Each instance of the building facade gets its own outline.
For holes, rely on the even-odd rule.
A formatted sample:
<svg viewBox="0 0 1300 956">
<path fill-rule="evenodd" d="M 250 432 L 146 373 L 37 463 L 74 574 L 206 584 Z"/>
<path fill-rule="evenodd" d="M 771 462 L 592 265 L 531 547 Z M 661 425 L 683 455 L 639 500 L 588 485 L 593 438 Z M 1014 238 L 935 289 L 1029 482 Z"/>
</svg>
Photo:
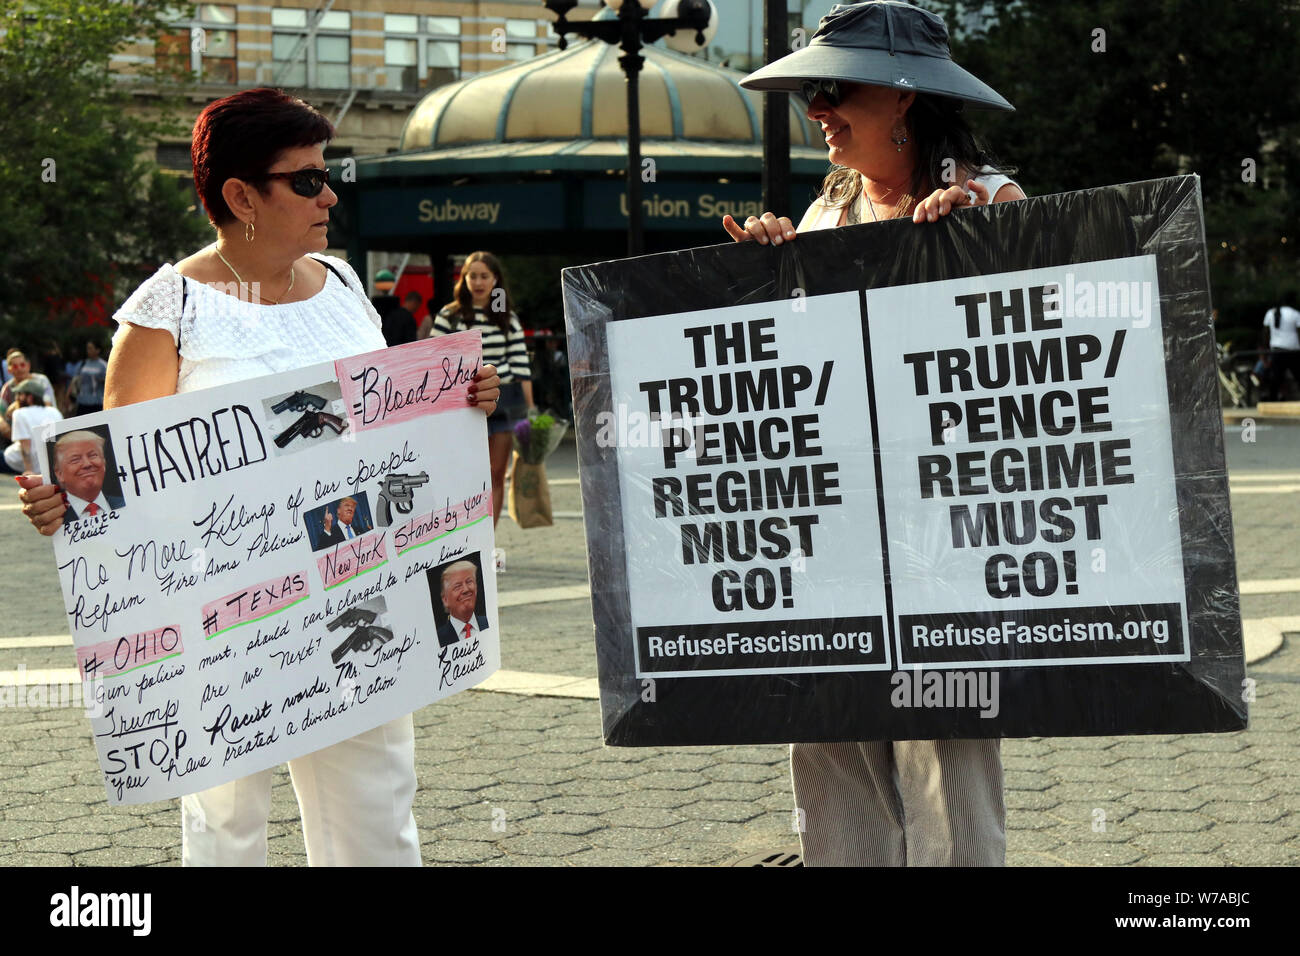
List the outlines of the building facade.
<svg viewBox="0 0 1300 956">
<path fill-rule="evenodd" d="M 430 89 L 488 72 L 554 49 L 553 17 L 539 0 L 280 0 L 271 4 L 223 3 L 198 4 L 193 18 L 179 18 L 160 44 L 138 44 L 114 56 L 115 67 L 125 75 L 141 65 L 164 64 L 189 70 L 197 79 L 189 98 L 194 116 L 209 101 L 242 88 L 267 85 L 290 89 L 327 114 L 339 128 L 329 156 L 382 154 L 397 149 L 407 114 Z M 702 57 L 746 72 L 762 64 L 763 0 L 715 0 L 720 19 L 716 36 Z M 159 164 L 180 174 L 189 170 L 187 141 L 159 143 Z M 826 4 L 789 0 L 790 29 L 814 27 Z M 588 19 L 601 9 L 594 0 L 584 0 L 568 15 L 571 20 Z"/>
<path fill-rule="evenodd" d="M 334 121 L 339 131 L 329 155 L 378 155 L 396 149 L 408 112 L 430 89 L 529 58 L 554 46 L 550 15 L 538 0 L 489 0 L 469 3 L 440 0 L 282 0 L 273 4 L 198 4 L 193 18 L 174 20 L 174 30 L 156 44 L 138 44 L 115 55 L 114 65 L 123 75 L 142 65 L 166 65 L 190 70 L 197 80 L 188 97 L 195 116 L 206 103 L 239 89 L 265 85 L 281 87 L 302 96 Z M 189 169 L 187 141 L 159 143 L 159 164 L 180 173 Z M 147 101 L 148 89 L 141 87 L 141 98 Z"/>
<path fill-rule="evenodd" d="M 436 144 L 415 142 L 407 125 L 430 94 L 555 51 L 554 17 L 539 0 L 277 0 L 272 4 L 200 3 L 155 44 L 138 44 L 115 55 L 114 66 L 124 77 L 142 66 L 164 66 L 194 76 L 181 122 L 187 129 L 204 105 L 238 90 L 264 85 L 288 89 L 322 111 L 336 126 L 336 136 L 325 151 L 331 166 L 347 157 L 380 157 Z M 708 198 L 749 192 L 739 184 L 757 176 L 760 143 L 756 102 L 744 107 L 738 90 L 694 100 L 689 116 L 675 115 L 667 133 L 654 127 L 656 117 L 669 115 L 660 66 L 642 80 L 643 130 L 646 136 L 705 141 L 736 139 L 716 117 L 723 103 L 732 105 L 750 145 L 690 146 L 688 151 L 723 152 L 700 159 L 709 170 L 708 182 L 664 185 L 679 205 L 691 189 Z M 763 0 L 715 0 L 721 22 L 711 45 L 687 61 L 745 69 L 761 62 Z M 618 207 L 617 177 L 626 134 L 623 75 L 616 69 L 617 50 L 610 47 L 605 66 L 610 73 L 599 85 L 607 107 L 607 155 L 599 164 L 610 184 L 587 183 L 584 189 L 609 191 L 604 206 Z M 401 275 L 404 269 L 429 268 L 438 274 L 443 255 L 436 249 L 431 257 L 404 237 L 401 245 L 371 245 L 359 267 L 370 278 L 382 267 Z M 183 135 L 157 143 L 157 163 L 183 181 L 191 178 L 190 143 Z M 574 102 L 534 96 L 532 121 L 587 111 L 580 94 Z M 475 129 L 498 124 L 500 103 L 476 89 L 467 123 Z M 589 133 L 562 140 L 536 133 L 513 137 L 535 141 L 532 146 L 568 156 Z M 578 229 L 611 229 L 616 243 L 626 210 L 608 222 L 581 222 Z M 570 20 L 588 19 L 602 10 L 595 0 L 584 0 L 568 14 Z M 808 17 L 808 0 L 791 0 L 790 30 Z M 149 83 L 135 88 L 142 108 L 151 108 Z M 483 147 L 493 154 L 510 150 L 489 135 Z M 452 179 L 462 186 L 474 179 L 486 164 L 475 161 L 472 175 Z M 681 225 L 672 218 L 658 223 L 652 209 L 649 223 L 671 229 Z M 792 124 L 799 124 L 802 116 L 792 110 Z M 754 155 L 731 155 L 737 147 Z M 476 109 L 492 115 L 474 118 Z M 807 136 L 796 139 L 805 149 Z"/>
</svg>

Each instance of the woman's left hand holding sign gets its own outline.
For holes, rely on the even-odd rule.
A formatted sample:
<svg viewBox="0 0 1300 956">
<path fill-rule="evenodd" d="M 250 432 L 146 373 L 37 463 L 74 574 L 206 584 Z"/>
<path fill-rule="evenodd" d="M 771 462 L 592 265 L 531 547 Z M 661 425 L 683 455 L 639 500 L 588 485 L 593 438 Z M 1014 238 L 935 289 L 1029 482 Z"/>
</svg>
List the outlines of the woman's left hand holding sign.
<svg viewBox="0 0 1300 956">
<path fill-rule="evenodd" d="M 472 406 L 482 409 L 486 415 L 491 415 L 495 410 L 500 390 L 500 379 L 494 366 L 490 365 L 483 365 L 480 370 L 474 382 L 469 385 L 469 402 Z"/>
</svg>

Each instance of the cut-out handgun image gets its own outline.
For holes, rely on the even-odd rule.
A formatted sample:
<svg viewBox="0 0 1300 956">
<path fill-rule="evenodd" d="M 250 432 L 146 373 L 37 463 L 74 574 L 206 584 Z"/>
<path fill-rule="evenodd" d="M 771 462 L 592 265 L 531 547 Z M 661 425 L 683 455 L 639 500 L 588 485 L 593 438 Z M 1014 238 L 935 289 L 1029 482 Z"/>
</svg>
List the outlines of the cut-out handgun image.
<svg viewBox="0 0 1300 956">
<path fill-rule="evenodd" d="M 429 479 L 426 471 L 414 475 L 400 474 L 388 474 L 383 480 L 379 497 L 379 526 L 386 527 L 392 525 L 392 509 L 395 507 L 400 514 L 410 514 L 414 506 L 414 489 L 428 483 Z"/>
<path fill-rule="evenodd" d="M 316 394 L 300 390 L 287 397 L 271 406 L 273 412 L 278 414 L 288 410 L 299 412 L 305 412 L 309 410 L 319 411 L 325 407 L 328 400 Z"/>
<path fill-rule="evenodd" d="M 354 607 L 327 624 L 327 629 L 331 631 L 346 627 L 354 628 L 345 641 L 333 649 L 331 653 L 334 664 L 339 664 L 348 653 L 364 653 L 377 643 L 381 645 L 393 640 L 392 630 L 373 625 L 378 616 L 374 611 Z"/>
<path fill-rule="evenodd" d="M 301 437 L 313 438 L 319 436 L 327 426 L 337 434 L 341 434 L 348 426 L 347 420 L 325 412 L 317 411 L 307 411 L 283 432 L 274 439 L 276 445 L 281 449 L 285 448 L 295 439 Z"/>
</svg>

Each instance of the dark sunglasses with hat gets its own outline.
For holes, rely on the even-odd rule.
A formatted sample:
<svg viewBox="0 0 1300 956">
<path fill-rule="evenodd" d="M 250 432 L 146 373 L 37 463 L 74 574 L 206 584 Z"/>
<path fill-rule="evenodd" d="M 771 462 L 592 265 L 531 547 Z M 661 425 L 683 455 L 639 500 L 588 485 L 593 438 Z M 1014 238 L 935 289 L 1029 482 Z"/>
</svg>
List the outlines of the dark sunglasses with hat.
<svg viewBox="0 0 1300 956">
<path fill-rule="evenodd" d="M 752 73 L 739 83 L 743 88 L 761 91 L 796 93 L 809 103 L 820 93 L 832 108 L 838 106 L 843 96 L 842 83 L 877 85 L 945 97 L 979 108 L 1013 111 L 1014 107 L 997 92 L 951 60 L 946 24 L 938 15 L 897 0 L 872 0 L 858 3 L 836 4 L 820 23 L 808 45 Z"/>
</svg>

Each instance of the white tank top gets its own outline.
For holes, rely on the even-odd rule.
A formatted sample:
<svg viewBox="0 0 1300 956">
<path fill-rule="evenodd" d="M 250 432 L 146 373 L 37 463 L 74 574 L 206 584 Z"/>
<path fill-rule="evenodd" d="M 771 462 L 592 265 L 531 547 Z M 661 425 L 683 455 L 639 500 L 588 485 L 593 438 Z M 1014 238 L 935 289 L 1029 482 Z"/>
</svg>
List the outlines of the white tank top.
<svg viewBox="0 0 1300 956">
<path fill-rule="evenodd" d="M 847 216 L 848 206 L 827 206 L 819 196 L 808 209 L 798 227 L 798 232 L 837 227 Z M 1019 186 L 1016 182 L 1009 177 L 995 172 L 991 167 L 985 166 L 978 175 L 971 177 L 987 189 L 991 202 L 1003 187 L 1009 184 Z M 871 221 L 869 212 L 864 221 Z M 970 193 L 972 202 L 975 194 Z"/>
</svg>

